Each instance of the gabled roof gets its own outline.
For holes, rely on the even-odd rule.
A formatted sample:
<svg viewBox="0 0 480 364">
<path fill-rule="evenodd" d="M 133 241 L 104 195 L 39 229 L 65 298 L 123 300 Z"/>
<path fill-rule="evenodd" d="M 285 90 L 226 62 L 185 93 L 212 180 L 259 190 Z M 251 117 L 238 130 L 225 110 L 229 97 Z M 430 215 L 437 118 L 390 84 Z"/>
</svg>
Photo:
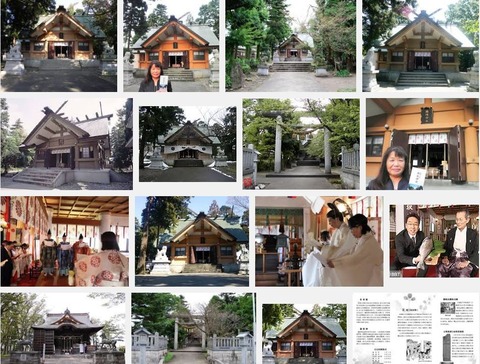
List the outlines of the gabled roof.
<svg viewBox="0 0 480 364">
<path fill-rule="evenodd" d="M 177 242 L 183 239 L 187 234 L 191 232 L 203 222 L 204 223 L 209 226 L 211 230 L 216 232 L 218 234 L 225 240 L 230 241 L 235 241 L 237 240 L 235 236 L 223 228 L 211 219 L 206 216 L 202 211 L 193 222 L 192 220 L 187 224 L 177 233 L 171 238 L 171 242 Z"/>
<path fill-rule="evenodd" d="M 308 311 L 304 311 L 299 317 L 293 318 L 287 318 L 282 324 L 280 330 L 276 332 L 272 330 L 268 331 L 266 336 L 271 338 L 275 337 L 280 338 L 289 336 L 291 332 L 305 325 L 310 325 L 323 332 L 324 335 L 328 337 L 334 337 L 338 339 L 346 338 L 346 334 L 338 322 L 335 318 L 319 316 L 313 316 L 308 313 Z"/>
<path fill-rule="evenodd" d="M 75 329 L 82 330 L 92 331 L 96 332 L 102 329 L 104 325 L 96 325 L 91 322 L 90 318 L 88 313 L 71 313 L 67 308 L 66 311 L 62 314 L 47 313 L 47 315 L 44 323 L 40 325 L 35 325 L 31 327 L 34 329 L 55 329 L 59 328 L 64 325 L 70 325 L 75 327 Z"/>
<path fill-rule="evenodd" d="M 289 43 L 293 40 L 295 40 L 298 44 L 297 46 L 304 44 L 311 46 L 313 46 L 313 39 L 308 34 L 304 33 L 299 33 L 297 34 L 293 34 L 282 43 L 279 46 L 279 48 L 283 47 Z"/>
<path fill-rule="evenodd" d="M 207 144 L 220 144 L 219 140 L 212 132 L 208 127 L 200 126 L 195 123 L 188 121 L 186 123 L 180 126 L 172 128 L 165 136 L 159 136 L 158 140 L 159 144 L 164 144 L 171 143 L 181 137 L 184 132 L 188 132 L 190 131 L 203 142 Z"/>
<path fill-rule="evenodd" d="M 27 148 L 42 144 L 48 141 L 53 137 L 61 132 L 67 132 L 78 138 L 95 137 L 108 135 L 108 123 L 102 119 L 110 119 L 113 115 L 111 114 L 81 121 L 77 123 L 73 123 L 61 115 L 56 113 L 46 106 L 43 111 L 45 115 L 42 119 L 30 133 L 22 143 Z"/>
<path fill-rule="evenodd" d="M 399 25 L 392 30 L 393 36 L 384 42 L 384 45 L 389 46 L 393 46 L 404 42 L 404 37 L 411 39 L 421 39 L 422 31 L 426 39 L 438 39 L 442 38 L 442 42 L 449 46 L 465 49 L 476 48 L 473 44 L 457 26 L 452 24 L 440 24 L 431 19 L 426 12 L 422 10 L 420 14 L 416 19 L 409 23 Z"/>
<path fill-rule="evenodd" d="M 86 25 L 76 18 L 68 14 L 63 6 L 59 6 L 56 13 L 43 16 L 40 17 L 36 25 L 34 30 L 31 34 L 32 37 L 39 37 L 42 35 L 46 34 L 53 28 L 59 24 L 63 24 L 87 38 L 92 37 L 95 35 L 91 28 L 87 27 Z"/>
<path fill-rule="evenodd" d="M 219 40 L 208 25 L 186 25 L 179 21 L 173 16 L 171 16 L 168 22 L 159 28 L 152 28 L 132 46 L 133 49 L 137 48 L 151 48 L 171 37 L 175 35 L 189 39 L 198 46 L 208 46 L 215 47 L 219 46 Z"/>
</svg>

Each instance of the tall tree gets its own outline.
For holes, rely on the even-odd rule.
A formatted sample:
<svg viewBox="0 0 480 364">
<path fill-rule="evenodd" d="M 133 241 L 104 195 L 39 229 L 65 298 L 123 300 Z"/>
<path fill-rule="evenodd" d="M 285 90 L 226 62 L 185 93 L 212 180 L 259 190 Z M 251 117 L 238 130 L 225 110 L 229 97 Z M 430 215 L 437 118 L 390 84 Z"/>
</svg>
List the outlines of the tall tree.
<svg viewBox="0 0 480 364">
<path fill-rule="evenodd" d="M 87 13 L 93 16 L 94 20 L 94 24 L 102 30 L 105 34 L 107 43 L 114 48 L 117 53 L 117 0 L 83 0 L 82 3 Z"/>
<path fill-rule="evenodd" d="M 292 317 L 295 312 L 293 304 L 263 304 L 262 309 L 262 335 L 264 336 L 266 331 L 270 329 L 279 327 L 286 318 Z"/>
<path fill-rule="evenodd" d="M 148 27 L 151 28 L 158 28 L 165 24 L 168 20 L 169 18 L 167 13 L 167 9 L 166 5 L 162 4 L 157 4 L 157 5 L 152 12 L 148 15 L 147 19 Z"/>
<path fill-rule="evenodd" d="M 409 7 L 414 8 L 417 4 L 417 0 L 369 0 L 367 1 L 363 1 L 362 16 L 363 47 L 364 53 L 373 46 L 375 45 L 375 41 L 379 40 L 382 37 L 387 38 L 391 35 L 391 31 L 396 25 L 406 21 L 402 16 L 403 10 Z"/>
<path fill-rule="evenodd" d="M 36 325 L 42 323 L 45 309 L 45 303 L 43 299 L 39 301 L 37 294 L 31 293 L 26 294 L 22 293 L 2 293 L 2 298 L 0 302 L 1 332 L 2 341 L 1 350 L 1 354 L 7 354 L 14 350 L 17 340 L 30 339 L 33 337 L 32 325 Z"/>
<path fill-rule="evenodd" d="M 218 119 L 216 123 L 212 127 L 212 129 L 221 142 L 221 147 L 224 151 L 226 156 L 227 156 L 228 160 L 236 160 L 235 145 L 236 147 L 236 117 L 237 119 L 236 107 L 228 107 L 226 113 L 223 117 Z"/>
<path fill-rule="evenodd" d="M 146 145 L 151 145 L 153 149 L 156 145 L 158 136 L 165 135 L 172 127 L 180 125 L 185 119 L 184 112 L 180 107 L 175 106 L 153 107 L 148 106 L 146 107 L 140 107 L 139 112 L 139 126 L 140 134 L 139 151 L 140 149 L 139 160 L 140 169 L 144 168 L 143 159 L 144 161 Z"/>
<path fill-rule="evenodd" d="M 219 35 L 219 0 L 210 0 L 209 3 L 200 6 L 199 11 L 198 17 L 195 21 L 195 23 L 208 25 L 213 31 L 218 39 Z"/>
<path fill-rule="evenodd" d="M 148 8 L 146 1 L 142 0 L 124 0 L 123 15 L 124 13 L 124 42 L 126 45 L 126 47 L 129 51 L 134 35 L 138 39 L 139 37 L 144 35 L 148 29 L 148 25 L 146 17 L 146 13 Z"/>
<path fill-rule="evenodd" d="M 289 25 L 291 20 L 288 9 L 288 5 L 285 0 L 265 0 L 268 12 L 268 19 L 266 25 L 267 27 L 265 35 L 265 42 L 269 48 L 269 53 L 272 57 L 275 48 L 289 36 L 292 32 Z"/>
<path fill-rule="evenodd" d="M 41 15 L 55 12 L 55 0 L 1 0 L 1 38 L 2 50 L 8 50 L 9 46 L 19 39 L 20 33 L 25 30 L 27 31 L 31 31 Z"/>
<path fill-rule="evenodd" d="M 112 153 L 113 159 L 113 168 L 120 169 L 130 167 L 132 164 L 132 149 L 125 147 L 126 143 L 131 139 L 132 133 L 131 129 L 126 128 L 126 120 L 127 116 L 126 103 L 121 109 L 117 111 L 118 120 L 116 124 L 112 129 L 111 134 Z"/>
</svg>

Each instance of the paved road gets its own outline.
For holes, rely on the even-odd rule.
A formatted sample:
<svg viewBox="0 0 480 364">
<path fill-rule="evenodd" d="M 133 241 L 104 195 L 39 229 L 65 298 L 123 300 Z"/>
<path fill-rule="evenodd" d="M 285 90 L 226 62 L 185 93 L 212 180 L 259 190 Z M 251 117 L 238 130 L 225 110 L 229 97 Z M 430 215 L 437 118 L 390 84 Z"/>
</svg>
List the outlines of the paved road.
<svg viewBox="0 0 480 364">
<path fill-rule="evenodd" d="M 235 91 L 243 92 L 247 91 L 264 92 L 328 92 L 347 91 L 351 92 L 355 90 L 356 86 L 356 79 L 355 75 L 348 77 L 315 77 L 314 73 L 298 72 L 270 72 L 269 76 L 263 77 L 254 77 L 252 84 L 246 83 L 244 88 Z"/>
<path fill-rule="evenodd" d="M 116 77 L 100 77 L 97 70 L 77 70 L 35 71 L 27 70 L 22 76 L 6 75 L 4 71 L 0 73 L 1 81 L 0 91 L 3 92 L 117 92 Z"/>
<path fill-rule="evenodd" d="M 235 179 L 220 172 L 214 169 L 206 167 L 175 167 L 164 170 L 154 169 L 139 169 L 139 181 L 142 182 L 235 182 Z"/>
<path fill-rule="evenodd" d="M 145 275 L 135 275 L 135 285 L 137 286 L 158 287 L 167 286 L 208 287 L 236 286 L 235 287 L 249 286 L 249 277 L 222 273 L 218 273 L 214 274 L 182 274 L 165 276 Z"/>
<path fill-rule="evenodd" d="M 205 364 L 209 362 L 206 359 L 206 352 L 196 351 L 187 350 L 190 348 L 187 348 L 181 351 L 172 351 L 173 356 L 174 355 L 173 359 L 168 363 L 173 364 L 186 364 L 184 363 L 193 364 Z"/>
</svg>

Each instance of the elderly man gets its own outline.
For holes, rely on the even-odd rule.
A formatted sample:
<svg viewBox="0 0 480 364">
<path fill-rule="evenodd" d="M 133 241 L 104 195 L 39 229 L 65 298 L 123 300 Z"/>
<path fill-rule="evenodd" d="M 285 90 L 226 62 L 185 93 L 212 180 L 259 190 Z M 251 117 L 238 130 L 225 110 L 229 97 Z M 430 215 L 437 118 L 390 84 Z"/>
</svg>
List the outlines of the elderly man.
<svg viewBox="0 0 480 364">
<path fill-rule="evenodd" d="M 425 234 L 419 230 L 420 218 L 418 214 L 414 212 L 410 212 L 406 215 L 405 222 L 405 229 L 396 235 L 395 242 L 396 253 L 394 263 L 395 268 L 399 270 L 402 268 L 410 266 L 416 266 L 420 261 L 419 249 L 425 237 Z M 419 268 L 417 271 L 417 277 L 424 277 L 428 270 Z"/>
<path fill-rule="evenodd" d="M 447 255 L 451 256 L 452 252 L 457 251 L 465 251 L 468 255 L 470 262 L 474 265 L 472 275 L 474 276 L 478 273 L 479 257 L 479 248 L 478 233 L 473 229 L 466 227 L 470 220 L 470 215 L 468 209 L 463 209 L 456 212 L 456 227 L 452 228 L 447 234 L 447 239 L 444 246 Z"/>
</svg>

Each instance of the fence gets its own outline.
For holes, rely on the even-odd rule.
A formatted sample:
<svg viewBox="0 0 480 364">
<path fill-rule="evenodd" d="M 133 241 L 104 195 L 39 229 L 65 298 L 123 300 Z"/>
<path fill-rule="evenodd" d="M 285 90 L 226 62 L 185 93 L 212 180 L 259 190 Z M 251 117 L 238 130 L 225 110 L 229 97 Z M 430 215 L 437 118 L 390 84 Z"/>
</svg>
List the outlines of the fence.
<svg viewBox="0 0 480 364">
<path fill-rule="evenodd" d="M 239 350 L 243 347 L 253 348 L 254 344 L 253 338 L 247 338 L 225 337 L 217 337 L 213 336 L 215 337 L 209 338 L 207 345 L 208 349 L 219 351 L 224 350 Z"/>
<path fill-rule="evenodd" d="M 342 146 L 342 162 L 341 175 L 343 183 L 345 188 L 357 189 L 361 187 L 359 185 L 360 171 L 360 152 L 357 147 L 352 150 L 348 150 Z"/>
<path fill-rule="evenodd" d="M 140 348 L 144 347 L 148 350 L 163 350 L 167 349 L 168 343 L 168 338 L 164 336 L 160 336 L 157 332 L 153 335 L 144 335 L 146 334 L 139 335 L 135 335 L 137 334 L 132 335 L 132 350 L 140 350 Z"/>
</svg>

